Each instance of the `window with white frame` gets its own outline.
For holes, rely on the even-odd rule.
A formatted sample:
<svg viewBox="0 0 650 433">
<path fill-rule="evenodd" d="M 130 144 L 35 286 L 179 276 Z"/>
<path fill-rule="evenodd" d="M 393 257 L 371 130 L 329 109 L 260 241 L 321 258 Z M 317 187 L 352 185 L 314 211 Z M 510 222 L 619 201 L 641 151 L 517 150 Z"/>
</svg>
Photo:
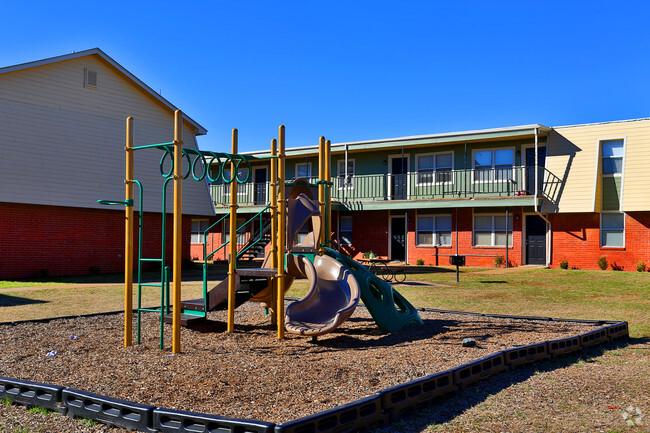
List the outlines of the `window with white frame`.
<svg viewBox="0 0 650 433">
<path fill-rule="evenodd" d="M 445 152 L 447 153 L 428 154 L 416 155 L 416 168 L 417 174 L 416 181 L 416 185 L 438 183 L 449 183 L 453 182 L 452 178 L 453 158 L 453 152 Z"/>
<path fill-rule="evenodd" d="M 625 214 L 620 212 L 603 212 L 601 215 L 601 247 L 616 247 L 621 248 L 625 246 Z"/>
<path fill-rule="evenodd" d="M 508 148 L 505 149 L 476 150 L 473 153 L 474 182 L 503 181 L 513 180 L 514 152 L 514 148 Z"/>
<path fill-rule="evenodd" d="M 353 219 L 351 215 L 347 216 L 340 216 L 339 221 L 339 241 L 340 245 L 352 245 L 353 223 Z"/>
<path fill-rule="evenodd" d="M 346 169 L 345 160 L 337 160 L 337 183 L 338 189 L 346 188 L 350 189 L 354 188 L 355 161 L 354 159 L 348 159 L 347 164 L 347 176 L 346 173 Z"/>
<path fill-rule="evenodd" d="M 512 246 L 512 218 L 507 218 L 507 231 L 506 228 L 506 219 L 505 215 L 493 215 L 479 214 L 474 216 L 473 235 L 474 246 L 506 246 L 506 231 L 507 235 L 508 246 Z"/>
<path fill-rule="evenodd" d="M 618 139 L 616 140 L 608 140 L 602 142 L 602 175 L 621 175 L 623 166 L 624 144 L 623 139 Z"/>
<path fill-rule="evenodd" d="M 202 234 L 208 229 L 209 225 L 209 220 L 191 220 L 191 243 L 203 243 L 204 239 Z"/>
<path fill-rule="evenodd" d="M 305 162 L 303 163 L 296 163 L 295 168 L 295 177 L 298 178 L 303 178 L 307 179 L 311 178 L 312 174 L 312 166 L 310 162 Z"/>
<path fill-rule="evenodd" d="M 451 246 L 452 220 L 450 215 L 418 215 L 417 220 L 417 231 L 416 238 L 418 246 Z"/>
<path fill-rule="evenodd" d="M 85 68 L 84 71 L 84 87 L 96 89 L 98 80 L 97 79 L 98 75 L 96 70 Z"/>
</svg>

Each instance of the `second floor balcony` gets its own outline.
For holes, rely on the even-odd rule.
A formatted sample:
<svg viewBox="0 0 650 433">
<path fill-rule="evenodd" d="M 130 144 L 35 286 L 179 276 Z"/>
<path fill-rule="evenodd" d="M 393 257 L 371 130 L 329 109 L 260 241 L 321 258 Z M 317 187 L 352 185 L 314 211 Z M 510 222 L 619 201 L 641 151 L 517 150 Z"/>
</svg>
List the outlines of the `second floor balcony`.
<svg viewBox="0 0 650 433">
<path fill-rule="evenodd" d="M 361 204 L 379 205 L 407 201 L 481 199 L 534 196 L 553 201 L 560 188 L 561 180 L 543 167 L 538 168 L 538 181 L 535 182 L 535 168 L 523 166 L 485 169 L 471 169 L 427 171 L 423 170 L 401 174 L 346 175 L 332 177 L 331 196 L 333 200 L 347 207 L 354 208 Z M 264 206 L 269 202 L 269 182 L 250 182 L 238 185 L 237 200 L 239 206 Z M 211 189 L 212 198 L 216 209 L 228 207 L 230 199 L 230 186 L 222 184 L 212 184 Z M 315 182 L 317 178 L 308 178 L 311 183 Z"/>
</svg>

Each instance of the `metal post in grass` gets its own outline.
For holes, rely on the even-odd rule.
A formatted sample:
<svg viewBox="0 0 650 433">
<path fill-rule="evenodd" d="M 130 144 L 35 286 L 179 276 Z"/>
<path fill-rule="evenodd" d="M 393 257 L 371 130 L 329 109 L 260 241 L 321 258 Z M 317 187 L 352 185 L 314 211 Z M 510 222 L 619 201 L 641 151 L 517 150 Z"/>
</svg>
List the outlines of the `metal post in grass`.
<svg viewBox="0 0 650 433">
<path fill-rule="evenodd" d="M 277 264 L 277 287 L 278 289 L 276 315 L 277 313 L 277 335 L 278 339 L 284 339 L 284 297 L 286 281 L 285 280 L 285 256 L 286 234 L 286 209 L 285 186 L 285 126 L 280 124 L 279 131 L 278 173 L 278 241 Z"/>
<path fill-rule="evenodd" d="M 181 349 L 180 335 L 181 315 L 181 270 L 182 248 L 182 182 L 183 178 L 182 169 L 182 156 L 183 136 L 182 132 L 183 124 L 183 117 L 180 110 L 176 110 L 174 117 L 174 185 L 174 209 L 173 232 L 173 306 L 172 354 L 180 353 Z M 163 212 L 167 211 L 163 208 Z"/>
<path fill-rule="evenodd" d="M 234 332 L 234 313 L 235 307 L 236 277 L 236 252 L 237 243 L 236 239 L 237 235 L 237 188 L 238 164 L 235 163 L 235 156 L 238 151 L 238 130 L 233 128 L 231 141 L 232 151 L 230 169 L 230 195 L 229 248 L 228 295 L 228 308 L 227 331 Z"/>
<path fill-rule="evenodd" d="M 133 294 L 133 243 L 134 219 L 133 206 L 127 205 L 133 202 L 133 181 L 134 171 L 133 138 L 133 117 L 126 118 L 126 144 L 125 148 L 126 154 L 125 200 L 125 286 L 124 299 L 125 303 L 124 332 L 124 347 L 129 347 L 132 343 L 132 316 L 133 302 L 132 298 Z"/>
</svg>

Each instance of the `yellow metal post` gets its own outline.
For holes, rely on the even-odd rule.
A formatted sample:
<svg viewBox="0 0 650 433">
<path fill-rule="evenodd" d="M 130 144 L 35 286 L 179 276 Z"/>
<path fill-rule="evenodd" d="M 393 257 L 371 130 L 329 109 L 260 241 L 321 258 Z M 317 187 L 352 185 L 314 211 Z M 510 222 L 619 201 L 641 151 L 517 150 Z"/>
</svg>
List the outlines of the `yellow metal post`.
<svg viewBox="0 0 650 433">
<path fill-rule="evenodd" d="M 271 234 L 270 267 L 277 269 L 279 268 L 278 263 L 278 199 L 277 194 L 278 178 L 278 167 L 277 150 L 277 140 L 273 138 L 271 149 L 271 170 L 270 174 L 271 216 Z M 272 281 L 271 316 L 272 324 L 277 324 L 277 315 L 274 313 L 277 308 L 278 289 L 277 278 L 274 277 Z"/>
<path fill-rule="evenodd" d="M 125 148 L 126 154 L 125 198 L 127 205 L 125 208 L 125 284 L 124 299 L 125 303 L 124 332 L 124 347 L 132 346 L 132 328 L 133 302 L 132 298 L 133 292 L 133 245 L 134 219 L 133 205 L 129 205 L 133 200 L 133 178 L 134 174 L 133 135 L 133 117 L 126 118 L 126 144 Z"/>
<path fill-rule="evenodd" d="M 319 210 L 322 218 L 325 217 L 325 186 L 322 182 L 326 179 L 325 169 L 326 171 L 325 139 L 322 135 L 319 139 L 319 179 L 318 190 Z M 322 244 L 325 240 L 325 233 L 326 229 L 325 224 L 321 224 L 320 231 L 320 243 Z M 319 250 L 320 255 L 324 255 L 324 247 L 321 245 L 315 245 Z"/>
<path fill-rule="evenodd" d="M 278 276 L 277 279 L 277 306 L 276 310 L 277 318 L 277 331 L 278 339 L 284 339 L 284 297 L 286 280 L 285 279 L 285 256 L 286 234 L 286 209 L 285 186 L 285 128 L 282 124 L 279 128 L 278 178 L 278 217 L 279 221 L 277 235 L 278 233 L 277 271 Z"/>
<path fill-rule="evenodd" d="M 229 245 L 228 296 L 228 308 L 227 331 L 234 332 L 234 319 L 236 283 L 235 279 L 236 275 L 237 233 L 237 179 L 237 169 L 234 159 L 231 159 L 230 170 L 231 170 L 230 197 Z M 238 150 L 238 129 L 232 129 L 232 155 L 237 154 Z"/>
<path fill-rule="evenodd" d="M 326 205 L 326 213 L 325 217 L 326 219 L 325 236 L 322 242 L 327 246 L 331 246 L 329 241 L 331 237 L 331 218 L 332 214 L 331 207 L 331 198 L 332 186 L 325 186 L 326 195 L 325 199 Z M 331 141 L 327 140 L 325 144 L 325 181 L 330 182 L 331 180 Z"/>
<path fill-rule="evenodd" d="M 172 353 L 180 353 L 181 349 L 180 333 L 181 311 L 181 280 L 182 244 L 182 182 L 183 178 L 182 163 L 183 129 L 183 117 L 180 110 L 176 110 L 174 118 L 174 205 L 173 232 L 173 290 Z"/>
</svg>

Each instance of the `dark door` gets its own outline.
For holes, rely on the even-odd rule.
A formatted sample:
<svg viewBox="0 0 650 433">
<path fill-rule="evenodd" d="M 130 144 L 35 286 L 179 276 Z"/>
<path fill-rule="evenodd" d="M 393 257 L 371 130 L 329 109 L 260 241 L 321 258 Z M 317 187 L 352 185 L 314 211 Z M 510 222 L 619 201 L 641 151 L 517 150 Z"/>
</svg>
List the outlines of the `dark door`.
<svg viewBox="0 0 650 433">
<path fill-rule="evenodd" d="M 390 240 L 391 244 L 391 260 L 400 261 L 404 261 L 405 259 L 406 246 L 405 225 L 405 221 L 404 217 L 397 217 L 395 218 L 390 218 L 391 238 Z"/>
<path fill-rule="evenodd" d="M 535 176 L 535 155 L 534 148 L 526 148 L 526 191 L 529 196 L 535 193 L 535 186 L 534 182 Z M 538 171 L 538 193 L 542 192 L 544 173 L 543 167 L 545 167 L 546 147 L 538 147 L 538 163 L 540 168 Z"/>
<path fill-rule="evenodd" d="M 542 265 L 546 264 L 546 223 L 543 219 L 536 215 L 528 215 L 526 218 L 526 264 L 537 264 Z"/>
<path fill-rule="evenodd" d="M 263 205 L 267 203 L 266 192 L 267 171 L 265 167 L 263 168 L 256 168 L 254 176 L 254 205 Z"/>
<path fill-rule="evenodd" d="M 407 158 L 393 158 L 391 161 L 391 197 L 395 200 L 403 200 L 407 199 Z"/>
</svg>

